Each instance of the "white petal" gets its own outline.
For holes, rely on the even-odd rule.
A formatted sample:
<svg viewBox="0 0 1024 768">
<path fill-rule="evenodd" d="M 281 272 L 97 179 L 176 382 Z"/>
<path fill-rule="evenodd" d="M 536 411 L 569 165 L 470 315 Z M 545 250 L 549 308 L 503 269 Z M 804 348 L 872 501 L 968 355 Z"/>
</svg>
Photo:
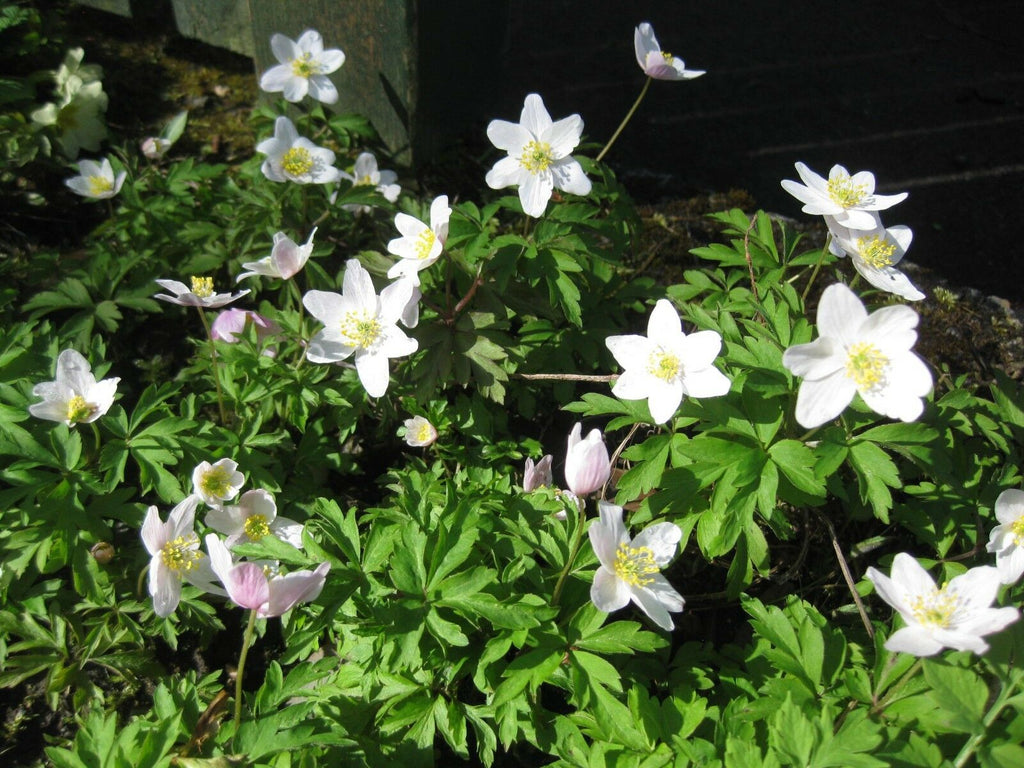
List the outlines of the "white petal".
<svg viewBox="0 0 1024 768">
<path fill-rule="evenodd" d="M 496 148 L 507 151 L 517 162 L 523 148 L 533 139 L 528 130 L 519 124 L 503 120 L 492 120 L 488 125 L 486 132 L 489 140 Z"/>
<path fill-rule="evenodd" d="M 727 394 L 732 386 L 729 378 L 716 368 L 710 367 L 705 369 L 691 373 L 684 372 L 683 381 L 684 394 L 696 398 L 717 397 Z"/>
<path fill-rule="evenodd" d="M 312 75 L 308 81 L 308 90 L 311 97 L 316 100 L 325 104 L 333 104 L 337 102 L 339 95 L 336 87 L 327 75 Z"/>
<path fill-rule="evenodd" d="M 654 574 L 654 582 L 644 587 L 633 588 L 630 593 L 633 600 L 658 626 L 666 631 L 670 631 L 675 627 L 668 610 L 681 610 L 683 606 L 683 598 L 668 583 L 661 574 Z"/>
<path fill-rule="evenodd" d="M 313 363 L 335 363 L 345 360 L 355 351 L 355 347 L 345 344 L 335 335 L 330 334 L 325 329 L 311 337 L 306 350 L 306 357 Z"/>
<path fill-rule="evenodd" d="M 553 191 L 553 181 L 550 173 L 527 174 L 525 179 L 519 186 L 519 197 L 524 213 L 535 218 L 542 216 Z"/>
<path fill-rule="evenodd" d="M 326 325 L 333 325 L 339 323 L 341 316 L 345 310 L 345 303 L 342 296 L 334 292 L 310 290 L 303 297 L 303 304 L 313 317 Z"/>
<path fill-rule="evenodd" d="M 681 320 L 673 304 L 666 299 L 660 299 L 656 304 L 648 320 L 647 333 L 648 338 L 656 344 L 667 345 L 675 344 L 678 339 L 682 334 Z"/>
<path fill-rule="evenodd" d="M 646 547 L 651 550 L 654 559 L 659 568 L 664 568 L 674 556 L 682 536 L 680 527 L 674 523 L 665 522 L 653 524 L 647 527 L 633 540 L 631 545 L 636 548 Z"/>
<path fill-rule="evenodd" d="M 928 631 L 918 625 L 911 625 L 902 628 L 893 634 L 885 643 L 885 648 L 894 652 L 903 652 L 919 657 L 925 657 L 934 655 L 943 649 L 943 645 L 934 639 Z"/>
<path fill-rule="evenodd" d="M 863 304 L 848 286 L 835 282 L 823 291 L 817 313 L 817 325 L 820 336 L 827 336 L 836 339 L 846 348 L 858 341 L 858 330 L 867 318 L 868 314 Z"/>
<path fill-rule="evenodd" d="M 535 137 L 540 137 L 552 128 L 552 121 L 539 94 L 531 93 L 525 99 L 520 119 L 520 124 Z"/>
<path fill-rule="evenodd" d="M 805 379 L 799 388 L 795 412 L 798 423 L 809 429 L 819 426 L 838 417 L 851 401 L 856 392 L 856 385 L 841 371 L 823 378 L 815 380 Z"/>
<path fill-rule="evenodd" d="M 509 156 L 498 161 L 486 175 L 485 181 L 491 189 L 500 189 L 505 187 L 519 185 L 529 173 L 525 172 L 518 158 Z"/>
<path fill-rule="evenodd" d="M 912 597 L 928 594 L 936 588 L 934 580 L 915 558 L 906 553 L 898 553 L 893 560 L 891 570 L 891 578 L 895 586 L 904 590 L 906 594 Z"/>
<path fill-rule="evenodd" d="M 905 274 L 894 267 L 890 266 L 882 268 L 876 268 L 858 258 L 854 258 L 853 263 L 855 268 L 872 286 L 888 292 L 910 301 L 919 301 L 925 298 L 925 294 L 916 288 Z"/>
<path fill-rule="evenodd" d="M 158 511 L 156 506 L 150 506 L 147 510 L 141 530 L 141 538 L 146 548 L 150 555 L 156 555 L 167 542 L 164 523 L 160 520 Z"/>
<path fill-rule="evenodd" d="M 871 410 L 881 415 L 907 422 L 916 420 L 923 413 L 924 404 L 922 398 L 931 388 L 931 376 L 926 366 L 917 358 L 911 354 L 907 354 L 897 360 L 892 360 L 885 374 L 890 382 L 879 390 L 860 390 L 861 397 Z"/>
<path fill-rule="evenodd" d="M 588 195 L 592 189 L 592 182 L 584 173 L 578 162 L 570 157 L 556 162 L 550 167 L 553 183 L 555 187 L 568 193 L 583 196 Z"/>
<path fill-rule="evenodd" d="M 332 73 L 338 69 L 345 63 L 346 57 L 342 50 L 338 49 L 329 49 L 323 51 L 317 58 L 322 74 L 328 74 Z"/>
<path fill-rule="evenodd" d="M 654 33 L 652 26 L 647 22 L 643 22 L 635 28 L 634 39 L 634 45 L 635 53 L 638 63 L 642 69 L 644 69 L 648 54 L 653 52 L 660 54 L 660 47 Z"/>
<path fill-rule="evenodd" d="M 377 296 L 369 273 L 356 258 L 347 261 L 343 280 L 343 293 L 346 300 L 359 308 L 376 314 L 377 306 Z"/>
<path fill-rule="evenodd" d="M 645 366 L 654 346 L 646 337 L 637 335 L 621 335 L 606 338 L 605 343 L 619 364 L 626 370 Z M 638 398 L 625 398 L 629 400 Z"/>
<path fill-rule="evenodd" d="M 1002 492 L 995 502 L 995 514 L 1000 523 L 1005 524 L 1012 524 L 1022 517 L 1024 517 L 1024 491 L 1016 489 L 1009 489 Z"/>
<path fill-rule="evenodd" d="M 721 349 L 722 338 L 716 331 L 706 330 L 688 335 L 681 339 L 676 349 L 684 364 L 684 369 L 695 370 L 707 369 L 712 366 Z"/>
<path fill-rule="evenodd" d="M 356 356 L 355 362 L 360 381 L 369 396 L 374 397 L 381 397 L 386 393 L 389 383 L 390 376 L 389 372 L 388 357 L 382 354 L 365 353 Z"/>
<path fill-rule="evenodd" d="M 918 313 L 907 305 L 884 307 L 875 311 L 861 326 L 860 333 L 861 340 L 873 343 L 883 352 L 890 356 L 905 352 L 913 346 L 917 339 L 916 329 L 919 319 Z"/>
<path fill-rule="evenodd" d="M 557 159 L 566 158 L 578 144 L 583 130 L 583 119 L 577 114 L 573 114 L 552 124 L 551 128 L 538 138 L 549 143 L 553 156 Z"/>
<path fill-rule="evenodd" d="M 280 64 L 272 67 L 263 74 L 260 80 L 260 88 L 269 93 L 282 92 L 294 77 L 290 64 Z"/>
<path fill-rule="evenodd" d="M 181 582 L 177 575 L 168 568 L 160 557 L 155 557 L 151 562 L 151 567 L 149 577 L 149 591 L 153 601 L 154 611 L 156 615 L 163 618 L 173 613 L 180 601 L 181 587 Z"/>
<path fill-rule="evenodd" d="M 279 62 L 290 65 L 291 61 L 299 57 L 301 54 L 299 47 L 289 38 L 282 34 L 277 33 L 272 36 L 270 42 L 272 51 Z"/>
<path fill-rule="evenodd" d="M 844 351 L 836 340 L 826 336 L 822 336 L 810 343 L 796 345 L 785 350 L 782 357 L 783 366 L 795 375 L 806 379 L 815 380 L 824 378 L 844 369 L 846 364 Z"/>
<path fill-rule="evenodd" d="M 631 595 L 628 586 L 611 571 L 602 566 L 595 573 L 590 593 L 591 601 L 598 610 L 608 613 L 621 609 L 629 603 Z"/>
<path fill-rule="evenodd" d="M 670 382 L 665 382 L 655 377 L 649 377 L 648 405 L 654 424 L 662 424 L 668 421 L 678 409 L 683 397 L 683 384 L 678 379 Z"/>
<path fill-rule="evenodd" d="M 634 400 L 647 399 L 651 389 L 651 377 L 644 369 L 632 368 L 624 371 L 615 382 L 612 389 L 613 395 L 623 400 Z"/>
</svg>

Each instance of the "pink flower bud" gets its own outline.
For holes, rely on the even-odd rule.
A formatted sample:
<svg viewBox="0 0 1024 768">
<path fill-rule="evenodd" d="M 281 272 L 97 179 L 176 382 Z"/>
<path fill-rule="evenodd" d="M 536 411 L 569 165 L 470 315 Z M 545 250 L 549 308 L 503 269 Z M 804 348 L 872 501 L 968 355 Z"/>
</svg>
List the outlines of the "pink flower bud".
<svg viewBox="0 0 1024 768">
<path fill-rule="evenodd" d="M 523 487 L 526 492 L 531 492 L 543 486 L 553 486 L 552 469 L 552 455 L 548 454 L 535 464 L 531 458 L 526 459 L 523 484 Z"/>
<path fill-rule="evenodd" d="M 581 439 L 582 423 L 576 423 L 569 437 L 565 468 L 566 481 L 569 488 L 576 495 L 582 497 L 600 489 L 610 477 L 611 469 L 609 456 L 600 430 L 596 429 L 592 430 L 585 439 Z"/>
<path fill-rule="evenodd" d="M 258 339 L 262 340 L 279 333 L 280 329 L 277 325 L 253 311 L 232 308 L 225 310 L 218 314 L 211 326 L 211 334 L 214 339 L 230 343 L 237 343 L 237 336 L 245 331 L 247 323 L 251 323 L 256 326 Z M 276 351 L 272 348 L 268 348 L 264 353 L 271 357 L 275 357 Z"/>
<path fill-rule="evenodd" d="M 140 144 L 140 148 L 143 155 L 149 159 L 154 160 L 162 158 L 170 148 L 172 143 L 166 139 L 159 137 L 148 137 Z"/>
</svg>

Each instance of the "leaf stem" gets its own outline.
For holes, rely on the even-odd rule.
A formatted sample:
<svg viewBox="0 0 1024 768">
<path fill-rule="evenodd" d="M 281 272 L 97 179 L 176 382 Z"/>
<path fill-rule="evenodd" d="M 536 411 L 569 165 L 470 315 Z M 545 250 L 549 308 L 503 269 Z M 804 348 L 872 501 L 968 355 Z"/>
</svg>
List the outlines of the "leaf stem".
<svg viewBox="0 0 1024 768">
<path fill-rule="evenodd" d="M 575 534 L 574 544 L 556 583 L 554 590 L 551 604 L 553 607 L 558 605 L 565 582 L 581 546 L 582 542 L 582 535 L 586 520 L 586 501 L 574 496 L 578 512 L 578 516 Z"/>
<path fill-rule="evenodd" d="M 824 261 L 832 240 L 831 231 L 827 236 L 819 257 L 816 263 L 806 286 L 801 296 L 801 305 L 805 305 L 807 297 L 813 284 Z"/>
<path fill-rule="evenodd" d="M 224 404 L 223 394 L 220 380 L 218 358 L 210 324 L 207 318 L 203 307 L 199 306 L 196 307 L 209 340 L 212 364 L 212 372 L 215 385 L 221 424 L 228 427 L 228 420 L 226 410 Z"/>
<path fill-rule="evenodd" d="M 1002 679 L 999 694 L 984 718 L 983 722 L 984 728 L 982 732 L 972 735 L 957 755 L 953 762 L 954 768 L 963 768 L 968 762 L 1006 705 L 1017 687 L 1016 680 L 1007 681 Z"/>
<path fill-rule="evenodd" d="M 646 94 L 652 80 L 651 76 L 648 76 L 638 97 L 612 136 L 595 159 L 596 162 L 600 162 L 617 139 L 634 114 Z"/>
<path fill-rule="evenodd" d="M 244 668 L 251 643 L 257 617 L 256 609 L 250 611 L 248 622 L 243 638 L 243 642 L 236 673 L 235 688 L 234 731 L 234 737 L 237 738 L 241 718 L 242 698 Z"/>
</svg>

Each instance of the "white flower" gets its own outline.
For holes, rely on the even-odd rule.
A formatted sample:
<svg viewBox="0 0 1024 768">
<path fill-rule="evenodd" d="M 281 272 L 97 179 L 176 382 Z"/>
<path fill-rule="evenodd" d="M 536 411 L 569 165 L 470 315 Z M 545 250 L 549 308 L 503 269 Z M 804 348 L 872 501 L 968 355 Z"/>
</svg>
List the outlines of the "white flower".
<svg viewBox="0 0 1024 768">
<path fill-rule="evenodd" d="M 97 382 L 88 363 L 83 356 L 73 349 L 66 349 L 61 352 L 57 359 L 55 381 L 36 384 L 32 391 L 33 395 L 44 398 L 43 402 L 31 404 L 28 409 L 33 416 L 46 420 L 61 421 L 70 426 L 80 423 L 91 423 L 106 413 L 112 405 L 119 377 L 110 378 Z"/>
<path fill-rule="evenodd" d="M 660 572 L 672 559 L 682 535 L 680 528 L 672 523 L 659 523 L 649 526 L 640 533 L 635 540 L 631 540 L 623 522 L 622 507 L 599 501 L 599 520 L 593 522 L 588 530 L 590 541 L 601 565 L 595 574 L 591 590 L 591 600 L 598 610 L 609 613 L 624 607 L 632 600 L 662 629 L 669 631 L 675 628 L 669 612 L 681 612 L 684 606 L 684 599 L 669 583 Z"/>
<path fill-rule="evenodd" d="M 833 217 L 837 223 L 850 229 L 861 230 L 876 228 L 876 222 L 873 212 L 886 209 L 907 198 L 907 193 L 892 195 L 875 195 L 875 177 L 871 172 L 862 171 L 852 175 L 841 165 L 833 166 L 827 180 L 809 169 L 804 163 L 798 162 L 794 165 L 804 184 L 785 179 L 780 183 L 784 189 L 803 203 L 803 212 Z"/>
<path fill-rule="evenodd" d="M 935 581 L 910 554 L 900 553 L 894 557 L 890 578 L 870 566 L 865 576 L 873 583 L 878 594 L 901 615 L 906 625 L 891 635 L 884 645 L 888 650 L 920 656 L 932 656 L 945 647 L 982 654 L 988 650 L 988 645 L 980 637 L 999 631 L 1020 617 L 1017 608 L 990 608 L 1000 584 L 997 568 L 986 566 L 973 568 L 937 588 Z"/>
<path fill-rule="evenodd" d="M 377 296 L 369 274 L 355 258 L 346 264 L 342 294 L 313 290 L 304 295 L 303 304 L 310 313 L 326 326 L 310 340 L 305 356 L 315 363 L 337 363 L 354 354 L 359 379 L 370 396 L 379 397 L 386 392 L 389 382 L 388 358 L 404 356 L 416 352 L 418 341 L 408 338 L 396 325 L 410 300 L 413 287 L 409 281 L 398 281 Z"/>
<path fill-rule="evenodd" d="M 160 294 L 155 294 L 154 298 L 182 306 L 192 306 L 208 308 L 217 308 L 228 304 L 249 293 L 248 289 L 240 291 L 234 294 L 216 293 L 214 290 L 212 277 L 190 277 L 191 287 L 187 286 L 179 281 L 167 279 L 158 279 L 154 281 L 162 287 L 176 295 Z"/>
<path fill-rule="evenodd" d="M 438 434 L 437 429 L 425 418 L 421 416 L 415 416 L 403 422 L 405 429 L 405 442 L 412 447 L 425 447 L 431 445 L 437 440 Z"/>
<path fill-rule="evenodd" d="M 987 550 L 996 554 L 996 568 L 1003 584 L 1012 584 L 1018 581 L 1024 572 L 1024 492 L 1011 488 L 1001 493 L 995 504 L 995 512 L 1000 524 L 991 531 Z"/>
<path fill-rule="evenodd" d="M 195 467 L 192 476 L 193 487 L 195 495 L 210 506 L 219 507 L 226 501 L 235 497 L 244 483 L 244 475 L 237 470 L 237 462 L 224 458 L 212 464 L 205 460 Z"/>
<path fill-rule="evenodd" d="M 227 547 L 233 547 L 239 543 L 257 542 L 268 535 L 274 536 L 301 550 L 303 525 L 293 520 L 277 515 L 277 507 L 273 496 L 265 490 L 250 490 L 241 495 L 238 505 L 211 509 L 207 514 L 205 519 L 206 525 L 225 535 Z"/>
<path fill-rule="evenodd" d="M 577 496 L 583 497 L 602 488 L 609 478 L 611 473 L 610 459 L 600 430 L 594 429 L 587 435 L 586 439 L 582 439 L 582 423 L 576 422 L 569 436 L 564 472 L 569 490 Z"/>
<path fill-rule="evenodd" d="M 342 66 L 345 61 L 345 54 L 339 49 L 324 50 L 322 36 L 316 30 L 305 30 L 296 42 L 281 34 L 274 34 L 271 38 L 271 48 L 279 63 L 268 70 L 261 76 L 260 89 L 269 92 L 282 92 L 285 99 L 290 102 L 300 102 L 307 93 L 321 103 L 334 104 L 338 99 L 338 92 L 328 76 Z"/>
<path fill-rule="evenodd" d="M 397 213 L 394 224 L 403 237 L 390 240 L 387 246 L 388 252 L 401 257 L 389 270 L 387 276 L 392 279 L 403 277 L 411 279 L 415 285 L 419 286 L 419 272 L 435 263 L 440 255 L 448 235 L 449 221 L 452 210 L 448 204 L 448 196 L 442 195 L 434 199 L 430 207 L 430 226 L 405 213 Z"/>
<path fill-rule="evenodd" d="M 877 225 L 869 230 L 853 230 L 840 224 L 831 216 L 824 217 L 832 236 L 829 248 L 832 253 L 840 257 L 849 255 L 857 272 L 873 286 L 911 301 L 916 301 L 926 298 L 895 265 L 903 258 L 913 239 L 913 234 L 909 227 L 899 225 L 887 228 L 883 227 L 879 215 L 875 213 L 873 217 Z"/>
<path fill-rule="evenodd" d="M 301 184 L 315 183 L 320 184 L 335 182 L 340 178 L 340 171 L 333 166 L 335 155 L 330 149 L 318 147 L 306 138 L 300 137 L 291 121 L 286 116 L 276 118 L 274 136 L 257 144 L 256 150 L 268 156 L 261 166 L 262 173 L 269 179 L 276 182 L 292 181 Z"/>
<path fill-rule="evenodd" d="M 313 239 L 318 228 L 314 227 L 304 245 L 300 246 L 282 232 L 277 232 L 273 237 L 273 245 L 271 254 L 255 262 L 242 263 L 242 268 L 250 271 L 242 273 L 236 279 L 236 283 L 246 278 L 259 275 L 288 280 L 302 269 L 312 253 L 313 247 Z"/>
<path fill-rule="evenodd" d="M 838 417 L 858 392 L 871 410 L 881 415 L 906 421 L 916 420 L 923 411 L 923 397 L 932 389 L 932 376 L 924 362 L 910 350 L 917 338 L 918 314 L 906 305 L 883 307 L 869 316 L 864 306 L 848 287 L 835 283 L 823 291 L 817 314 L 819 338 L 813 342 L 790 347 L 783 353 L 783 365 L 794 374 L 804 378 L 799 390 L 796 407 L 796 420 L 806 428 L 812 428 Z"/>
<path fill-rule="evenodd" d="M 103 70 L 97 65 L 81 65 L 85 52 L 80 48 L 73 48 L 68 51 L 60 68 L 54 74 L 58 103 L 48 103 L 30 114 L 33 122 L 46 126 L 52 125 L 60 132 L 58 139 L 65 155 L 74 160 L 81 150 L 98 151 L 102 141 L 108 135 L 103 115 L 109 102 L 100 80 Z"/>
<path fill-rule="evenodd" d="M 78 195 L 94 199 L 105 199 L 114 197 L 121 189 L 127 175 L 126 171 L 121 171 L 115 176 L 110 161 L 105 158 L 99 163 L 89 160 L 82 160 L 77 163 L 80 175 L 65 180 L 65 185 Z"/>
<path fill-rule="evenodd" d="M 634 39 L 634 44 L 637 61 L 642 70 L 651 78 L 665 80 L 677 80 L 692 79 L 703 75 L 706 71 L 692 70 L 687 70 L 682 60 L 661 49 L 650 23 L 644 22 L 635 28 Z"/>
<path fill-rule="evenodd" d="M 158 617 L 166 617 L 174 611 L 180 600 L 182 580 L 186 580 L 207 592 L 222 593 L 213 583 L 215 576 L 205 555 L 199 551 L 199 539 L 193 530 L 194 518 L 198 497 L 189 496 L 173 508 L 166 523 L 161 521 L 156 506 L 149 506 L 141 530 L 141 538 L 151 557 L 149 569 L 149 592 L 153 599 L 154 611 Z"/>
<path fill-rule="evenodd" d="M 369 152 L 362 152 L 357 158 L 354 164 L 353 173 L 340 172 L 340 177 L 348 180 L 355 186 L 371 186 L 389 202 L 396 202 L 402 188 L 397 182 L 397 174 L 390 170 L 378 170 L 378 164 L 374 155 Z M 355 213 L 367 213 L 372 210 L 372 206 L 357 204 L 343 204 L 342 209 Z M 332 196 L 332 204 L 337 196 L 336 192 Z"/>
<path fill-rule="evenodd" d="M 576 195 L 587 195 L 591 190 L 591 182 L 584 174 L 579 164 L 570 154 L 579 143 L 583 128 L 583 121 L 577 113 L 553 123 L 539 94 L 530 94 L 526 97 L 519 124 L 501 120 L 492 120 L 487 128 L 488 138 L 497 148 L 508 152 L 508 157 L 499 160 L 486 176 L 486 183 L 493 189 L 518 185 L 520 201 L 525 214 L 538 218 L 543 214 L 554 187 Z"/>
<path fill-rule="evenodd" d="M 140 150 L 145 157 L 151 160 L 160 159 L 168 152 L 173 143 L 166 138 L 150 136 L 143 140 L 140 144 Z"/>
<path fill-rule="evenodd" d="M 647 399 L 652 418 L 656 424 L 664 423 L 676 412 L 684 395 L 695 397 L 711 397 L 725 395 L 730 390 L 730 380 L 713 365 L 721 347 L 721 337 L 716 331 L 700 331 L 687 336 L 683 331 L 678 313 L 668 300 L 660 299 L 652 311 L 648 323 L 648 337 L 636 335 L 611 336 L 606 339 L 606 344 L 624 371 L 613 386 L 612 393 L 624 400 Z"/>
</svg>

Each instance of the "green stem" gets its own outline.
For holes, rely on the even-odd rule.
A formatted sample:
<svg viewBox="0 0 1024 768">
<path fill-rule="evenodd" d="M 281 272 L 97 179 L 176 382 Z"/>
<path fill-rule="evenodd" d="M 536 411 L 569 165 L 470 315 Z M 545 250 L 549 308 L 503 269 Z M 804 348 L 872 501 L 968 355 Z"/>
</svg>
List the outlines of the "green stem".
<svg viewBox="0 0 1024 768">
<path fill-rule="evenodd" d="M 818 260 L 816 263 L 810 278 L 801 296 L 801 305 L 806 304 L 806 299 L 824 261 L 832 239 L 831 232 L 827 237 Z"/>
<path fill-rule="evenodd" d="M 605 146 L 596 158 L 596 162 L 600 162 L 612 146 L 636 111 L 639 105 L 643 99 L 650 85 L 652 78 L 648 76 L 638 97 L 614 133 Z"/>
<path fill-rule="evenodd" d="M 582 543 L 582 534 L 585 526 L 586 516 L 585 512 L 586 504 L 584 499 L 577 498 L 578 519 L 575 534 L 575 538 L 573 547 L 560 574 L 554 590 L 551 605 L 556 606 L 558 605 L 563 587 L 580 548 Z"/>
<path fill-rule="evenodd" d="M 150 569 L 150 564 L 147 564 L 141 571 L 137 580 L 137 589 L 136 594 L 141 597 L 143 594 L 143 582 Z"/>
<path fill-rule="evenodd" d="M 919 658 L 887 692 L 877 704 L 873 708 L 874 712 L 879 713 L 885 709 L 899 691 L 915 676 L 922 666 L 922 659 Z"/>
<path fill-rule="evenodd" d="M 251 643 L 257 617 L 257 610 L 251 610 L 247 626 L 244 634 L 242 647 L 236 672 L 235 691 L 234 728 L 234 736 L 237 737 L 241 717 L 242 699 L 243 677 L 245 664 Z"/>
<path fill-rule="evenodd" d="M 985 716 L 983 722 L 984 728 L 981 733 L 973 735 L 965 744 L 953 761 L 954 768 L 963 768 L 968 762 L 988 732 L 990 728 L 999 716 L 1011 697 L 1016 691 L 1016 682 L 1011 680 L 1008 684 L 1005 680 L 1001 682 L 1000 693 Z"/>
<path fill-rule="evenodd" d="M 207 335 L 209 341 L 211 354 L 213 378 L 214 379 L 219 409 L 221 423 L 224 427 L 228 425 L 228 420 L 226 410 L 224 404 L 223 394 L 220 381 L 218 359 L 211 328 L 203 307 L 199 306 L 196 307 Z"/>
</svg>

